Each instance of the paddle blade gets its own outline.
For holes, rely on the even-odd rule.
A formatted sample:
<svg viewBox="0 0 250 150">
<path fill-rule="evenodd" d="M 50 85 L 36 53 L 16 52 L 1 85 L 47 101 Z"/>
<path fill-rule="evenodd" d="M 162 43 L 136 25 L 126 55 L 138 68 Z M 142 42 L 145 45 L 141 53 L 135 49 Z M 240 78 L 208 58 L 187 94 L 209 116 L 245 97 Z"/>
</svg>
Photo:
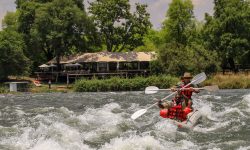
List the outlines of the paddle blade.
<svg viewBox="0 0 250 150">
<path fill-rule="evenodd" d="M 211 86 L 206 86 L 202 88 L 206 90 L 208 91 L 213 92 L 220 90 L 219 89 L 218 85 L 215 85 Z"/>
<path fill-rule="evenodd" d="M 136 119 L 145 113 L 146 113 L 147 109 L 142 109 L 140 110 L 139 110 L 132 115 L 131 117 L 134 121 Z"/>
<path fill-rule="evenodd" d="M 150 86 L 145 89 L 145 94 L 154 94 L 158 92 L 159 90 L 159 88 L 154 86 Z"/>
<path fill-rule="evenodd" d="M 198 84 L 204 81 L 205 79 L 206 81 L 206 74 L 203 72 L 199 74 L 194 77 L 191 82 L 193 83 L 191 84 Z"/>
</svg>

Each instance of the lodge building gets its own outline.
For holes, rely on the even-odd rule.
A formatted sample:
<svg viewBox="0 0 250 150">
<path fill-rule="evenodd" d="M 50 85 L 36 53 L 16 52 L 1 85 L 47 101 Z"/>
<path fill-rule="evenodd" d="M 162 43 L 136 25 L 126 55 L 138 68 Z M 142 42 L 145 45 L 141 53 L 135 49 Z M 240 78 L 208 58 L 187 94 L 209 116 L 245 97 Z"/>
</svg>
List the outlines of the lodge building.
<svg viewBox="0 0 250 150">
<path fill-rule="evenodd" d="M 86 53 L 68 56 L 61 57 L 59 67 L 56 64 L 56 60 L 55 58 L 45 64 L 39 66 L 39 71 L 35 72 L 38 80 L 50 80 L 67 79 L 67 82 L 72 79 L 76 79 L 80 77 L 91 78 L 95 77 L 98 78 L 106 78 L 112 76 L 128 77 L 139 76 L 148 76 L 151 72 L 150 66 L 150 62 L 156 59 L 156 52 L 97 52 L 95 53 Z"/>
</svg>

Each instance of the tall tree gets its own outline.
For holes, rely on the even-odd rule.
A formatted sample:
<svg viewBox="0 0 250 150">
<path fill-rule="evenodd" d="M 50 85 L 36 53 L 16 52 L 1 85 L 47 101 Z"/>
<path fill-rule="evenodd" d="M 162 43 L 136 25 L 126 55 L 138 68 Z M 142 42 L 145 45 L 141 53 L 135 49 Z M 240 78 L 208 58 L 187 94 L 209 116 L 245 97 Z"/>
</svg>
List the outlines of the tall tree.
<svg viewBox="0 0 250 150">
<path fill-rule="evenodd" d="M 104 42 L 108 51 L 121 51 L 125 49 L 132 50 L 137 47 L 143 44 L 143 37 L 147 32 L 150 27 L 151 29 L 151 24 L 149 20 L 149 13 L 147 13 L 146 8 L 148 6 L 144 5 L 136 4 L 135 12 L 130 14 L 130 7 L 129 0 L 96 0 L 90 4 L 90 13 L 92 13 L 96 24 L 100 31 L 103 37 Z"/>
<path fill-rule="evenodd" d="M 171 4 L 170 2 L 169 8 L 166 15 L 166 19 L 163 24 L 163 30 L 165 30 L 166 36 L 166 42 L 175 42 L 181 44 L 186 45 L 187 43 L 188 38 L 191 31 L 194 27 L 194 23 L 193 6 L 191 0 L 173 0 Z"/>
<path fill-rule="evenodd" d="M 57 64 L 60 60 L 60 56 L 80 51 L 91 51 L 99 44 L 97 32 L 92 20 L 88 16 L 84 9 L 83 0 L 42 0 L 44 1 L 36 0 L 30 0 L 24 1 L 21 0 L 17 1 L 20 14 L 19 20 L 20 24 L 19 27 L 19 31 L 24 34 L 26 45 L 27 43 L 27 49 L 26 53 L 36 62 L 38 60 L 47 61 L 55 57 L 57 58 Z M 36 56 L 31 54 L 38 54 Z M 41 59 L 45 57 L 47 59 Z"/>
<path fill-rule="evenodd" d="M 159 55 L 159 59 L 166 72 L 171 74 L 178 75 L 182 75 L 185 71 L 198 72 L 203 71 L 212 72 L 217 71 L 218 67 L 217 58 L 217 54 L 213 51 L 208 51 L 204 46 L 204 42 L 201 37 L 202 24 L 198 23 L 195 19 L 193 15 L 193 6 L 191 0 L 173 0 L 168 9 L 166 16 L 167 17 L 163 24 L 163 28 L 161 32 L 165 33 L 165 43 L 160 48 Z"/>
<path fill-rule="evenodd" d="M 239 63 L 250 63 L 249 57 L 250 55 L 250 23 L 249 25 L 250 19 L 250 0 L 215 0 L 214 3 L 215 3 L 214 12 L 214 17 L 206 15 L 205 33 L 206 37 L 209 42 L 208 45 L 209 47 L 218 51 L 222 62 L 224 67 L 229 63 L 231 68 L 235 70 L 235 61 Z"/>
<path fill-rule="evenodd" d="M 8 27 L 8 29 L 13 31 L 17 31 L 18 23 L 18 19 L 19 15 L 18 12 L 7 12 L 7 13 L 2 21 L 2 27 L 3 29 L 7 29 Z"/>
<path fill-rule="evenodd" d="M 10 75 L 24 75 L 28 74 L 30 65 L 30 62 L 28 58 L 24 55 L 23 50 L 25 48 L 25 44 L 21 35 L 18 33 L 14 31 L 8 29 L 4 29 L 4 30 L 0 32 L 0 54 L 1 52 L 0 59 L 0 80 L 4 80 L 5 79 Z"/>
<path fill-rule="evenodd" d="M 57 59 L 57 64 L 61 60 L 59 60 L 62 55 L 69 54 L 73 51 L 86 51 L 91 49 L 91 45 L 95 45 L 95 41 L 98 39 L 95 33 L 95 28 L 91 21 L 88 17 L 86 13 L 82 10 L 71 0 L 55 0 L 50 3 L 47 3 L 44 7 L 40 7 L 36 12 L 36 16 L 33 28 L 32 29 L 32 33 L 39 41 L 45 53 L 52 53 Z"/>
</svg>

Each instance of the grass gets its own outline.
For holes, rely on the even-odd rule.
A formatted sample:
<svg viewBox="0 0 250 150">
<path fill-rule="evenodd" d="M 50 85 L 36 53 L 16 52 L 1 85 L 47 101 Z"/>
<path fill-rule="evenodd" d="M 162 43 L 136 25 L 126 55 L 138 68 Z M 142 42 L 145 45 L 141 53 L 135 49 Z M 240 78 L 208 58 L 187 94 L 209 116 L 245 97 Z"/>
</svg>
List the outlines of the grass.
<svg viewBox="0 0 250 150">
<path fill-rule="evenodd" d="M 211 77 L 203 83 L 205 84 L 203 85 L 218 85 L 220 89 L 249 89 L 250 87 L 250 74 L 246 74 L 243 73 L 239 74 L 229 74 L 227 75 L 217 74 Z"/>
<path fill-rule="evenodd" d="M 30 92 L 35 93 L 39 93 L 54 92 L 71 92 L 73 91 L 72 84 L 70 84 L 67 86 L 66 84 L 62 83 L 53 83 L 52 82 L 51 87 L 50 89 L 48 83 L 44 83 L 46 82 L 40 84 L 42 85 L 38 87 L 33 84 L 32 85 L 30 89 Z"/>
<path fill-rule="evenodd" d="M 136 77 L 131 79 L 127 79 L 115 77 L 109 79 L 101 80 L 95 79 L 89 80 L 83 79 L 79 80 L 75 83 L 68 86 L 64 83 L 52 83 L 50 90 L 47 82 L 42 82 L 42 86 L 38 87 L 33 84 L 34 78 L 26 77 L 19 78 L 13 77 L 10 78 L 11 81 L 17 81 L 22 80 L 31 81 L 29 92 L 35 93 L 58 92 L 71 92 L 75 91 L 80 92 L 87 92 L 110 91 L 129 91 L 144 90 L 148 86 L 156 86 L 160 88 L 168 88 L 177 83 L 179 80 L 178 78 L 164 75 L 166 76 L 151 76 L 147 78 L 141 77 Z M 208 77 L 208 79 L 203 82 L 202 86 L 213 85 L 218 85 L 220 89 L 250 89 L 250 74 L 240 73 L 242 74 L 230 74 L 226 75 L 218 74 Z M 9 89 L 7 85 L 0 83 L 0 93 L 9 93 L 8 91 Z"/>
</svg>

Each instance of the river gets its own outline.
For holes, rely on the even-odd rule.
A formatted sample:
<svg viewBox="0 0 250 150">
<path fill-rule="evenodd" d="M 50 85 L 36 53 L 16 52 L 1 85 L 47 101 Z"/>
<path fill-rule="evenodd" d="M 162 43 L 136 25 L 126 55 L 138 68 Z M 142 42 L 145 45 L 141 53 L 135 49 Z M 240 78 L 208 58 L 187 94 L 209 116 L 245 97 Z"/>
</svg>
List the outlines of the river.
<svg viewBox="0 0 250 150">
<path fill-rule="evenodd" d="M 159 109 L 156 107 L 150 109 L 142 116 L 134 121 L 130 119 L 131 115 L 138 110 L 151 105 L 156 102 L 153 98 L 162 98 L 169 94 L 162 92 L 151 95 L 146 95 L 142 92 L 133 92 L 79 93 L 41 93 L 35 94 L 31 93 L 9 94 L 0 95 L 0 149 L 3 150 L 104 150 L 183 150 L 205 150 L 209 149 L 214 150 L 243 150 L 250 149 L 250 89 L 246 90 L 220 90 L 217 92 L 211 93 L 204 91 L 198 94 L 193 95 L 194 107 L 199 109 L 202 113 L 202 117 L 198 125 L 191 131 L 181 130 L 174 126 L 170 121 L 159 116 Z"/>
</svg>

